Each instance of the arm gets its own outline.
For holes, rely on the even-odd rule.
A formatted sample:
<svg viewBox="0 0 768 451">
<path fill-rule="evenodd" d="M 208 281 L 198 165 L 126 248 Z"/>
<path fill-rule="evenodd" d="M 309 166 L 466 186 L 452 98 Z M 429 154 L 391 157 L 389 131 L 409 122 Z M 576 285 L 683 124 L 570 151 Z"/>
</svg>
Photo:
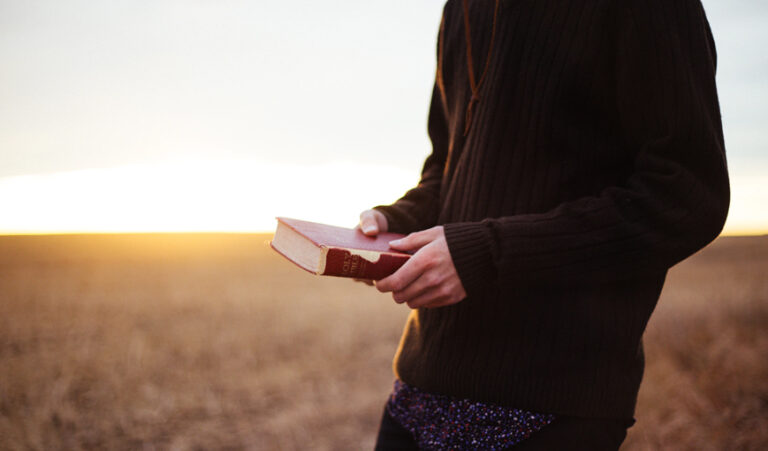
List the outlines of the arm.
<svg viewBox="0 0 768 451">
<path fill-rule="evenodd" d="M 605 188 L 599 195 L 564 203 L 547 213 L 504 217 L 476 222 L 446 224 L 445 234 L 452 257 L 461 279 L 470 295 L 486 283 L 523 283 L 577 279 L 587 273 L 598 274 L 605 280 L 636 277 L 640 275 L 661 273 L 707 244 L 719 234 L 726 218 L 729 202 L 729 187 L 720 115 L 715 83 L 715 50 L 708 24 L 699 0 L 627 2 L 620 14 L 616 61 L 617 107 L 624 141 L 636 155 L 633 172 L 624 185 Z"/>
</svg>

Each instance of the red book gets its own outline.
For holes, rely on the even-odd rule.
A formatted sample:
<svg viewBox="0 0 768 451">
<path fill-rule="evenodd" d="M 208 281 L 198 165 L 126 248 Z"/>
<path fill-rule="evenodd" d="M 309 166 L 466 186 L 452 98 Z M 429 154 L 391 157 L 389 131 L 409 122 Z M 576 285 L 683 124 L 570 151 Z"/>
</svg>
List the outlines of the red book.
<svg viewBox="0 0 768 451">
<path fill-rule="evenodd" d="M 405 235 L 390 233 L 381 233 L 375 237 L 366 236 L 358 229 L 350 229 L 294 219 L 278 217 L 278 225 L 274 236 L 270 244 L 273 249 L 300 267 L 314 274 L 365 279 L 379 280 L 393 273 L 410 258 L 409 254 L 393 250 L 388 245 L 389 241 L 401 238 Z"/>
</svg>

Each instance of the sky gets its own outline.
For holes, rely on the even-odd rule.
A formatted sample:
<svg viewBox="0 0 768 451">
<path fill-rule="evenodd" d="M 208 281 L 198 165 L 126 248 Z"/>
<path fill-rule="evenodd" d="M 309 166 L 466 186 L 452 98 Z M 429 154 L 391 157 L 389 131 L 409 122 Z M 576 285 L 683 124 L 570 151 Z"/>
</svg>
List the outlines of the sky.
<svg viewBox="0 0 768 451">
<path fill-rule="evenodd" d="M 267 231 L 274 228 L 274 216 L 288 216 L 352 226 L 360 210 L 392 201 L 417 182 L 420 168 L 431 148 L 426 133 L 426 115 L 435 69 L 435 45 L 443 0 L 393 0 L 387 3 L 354 1 L 170 0 L 0 0 L 0 233 L 155 231 Z M 757 0 L 703 0 L 718 47 L 718 83 L 733 190 L 727 233 L 768 233 L 768 153 L 768 52 L 768 2 Z"/>
</svg>

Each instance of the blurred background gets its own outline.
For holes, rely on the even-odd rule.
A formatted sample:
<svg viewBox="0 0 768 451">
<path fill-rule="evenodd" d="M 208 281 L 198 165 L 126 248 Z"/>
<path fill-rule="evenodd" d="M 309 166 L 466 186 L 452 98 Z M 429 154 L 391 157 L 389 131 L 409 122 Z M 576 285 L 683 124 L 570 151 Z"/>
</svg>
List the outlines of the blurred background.
<svg viewBox="0 0 768 451">
<path fill-rule="evenodd" d="M 360 210 L 394 200 L 415 183 L 430 146 L 426 133 L 426 114 L 434 76 L 436 38 L 443 1 L 354 2 L 201 0 L 0 0 L 0 421 L 0 449 L 148 448 L 195 449 L 371 449 L 379 415 L 392 382 L 391 361 L 407 311 L 368 287 L 348 281 L 308 276 L 275 256 L 266 246 L 277 214 L 352 227 Z M 724 234 L 707 249 L 673 269 L 646 336 L 647 368 L 637 415 L 624 449 L 763 449 L 768 447 L 768 176 L 768 27 L 768 3 L 756 0 L 703 0 L 718 48 L 718 83 L 732 184 L 732 206 Z"/>
<path fill-rule="evenodd" d="M 425 130 L 427 109 L 435 71 L 436 38 L 443 0 L 396 1 L 383 5 L 349 1 L 315 2 L 307 0 L 294 2 L 182 0 L 41 0 L 0 2 L 0 233 L 111 231 L 272 231 L 276 214 L 309 218 L 340 225 L 355 223 L 358 210 L 395 199 L 415 183 L 430 146 Z M 725 233 L 754 235 L 768 229 L 768 158 L 768 55 L 763 49 L 768 42 L 768 3 L 756 0 L 704 0 L 718 48 L 718 81 L 733 189 L 733 202 Z M 343 196 L 344 202 L 326 202 Z"/>
</svg>

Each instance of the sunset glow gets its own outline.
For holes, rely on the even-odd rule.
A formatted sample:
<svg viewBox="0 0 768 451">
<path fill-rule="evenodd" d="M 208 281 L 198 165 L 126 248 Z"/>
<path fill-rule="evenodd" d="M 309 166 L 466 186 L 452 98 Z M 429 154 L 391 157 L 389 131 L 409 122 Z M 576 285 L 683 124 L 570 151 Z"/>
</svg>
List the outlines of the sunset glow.
<svg viewBox="0 0 768 451">
<path fill-rule="evenodd" d="M 391 167 L 376 168 L 359 164 L 335 163 L 313 166 L 292 166 L 260 163 L 252 161 L 197 161 L 173 165 L 131 166 L 13 177 L 0 179 L 0 233 L 143 232 L 185 232 L 196 231 L 261 232 L 275 229 L 274 216 L 296 217 L 345 226 L 353 226 L 360 211 L 380 203 L 387 203 L 398 197 L 418 179 L 418 171 L 410 173 Z"/>
<path fill-rule="evenodd" d="M 394 201 L 418 181 L 418 170 L 408 172 L 401 169 L 340 162 L 314 166 L 297 166 L 262 163 L 253 160 L 200 161 L 158 165 L 141 165 L 0 178 L 0 234 L 107 232 L 266 232 L 274 230 L 276 216 L 294 217 L 343 226 L 352 226 L 363 209 Z M 768 182 L 765 176 L 735 177 L 732 183 L 733 199 L 725 234 L 764 234 L 768 230 Z"/>
</svg>

